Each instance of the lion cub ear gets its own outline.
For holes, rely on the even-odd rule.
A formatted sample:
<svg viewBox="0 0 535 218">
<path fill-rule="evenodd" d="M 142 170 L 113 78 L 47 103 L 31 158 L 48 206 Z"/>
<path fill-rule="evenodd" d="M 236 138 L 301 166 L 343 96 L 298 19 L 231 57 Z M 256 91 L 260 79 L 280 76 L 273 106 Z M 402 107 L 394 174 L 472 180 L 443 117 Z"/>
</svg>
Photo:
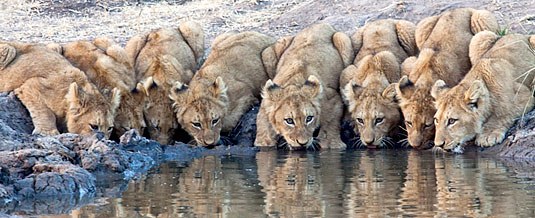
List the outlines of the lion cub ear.
<svg viewBox="0 0 535 218">
<path fill-rule="evenodd" d="M 115 112 L 119 106 L 121 102 L 121 90 L 118 88 L 113 88 L 110 95 L 108 99 L 110 101 L 112 108 L 112 112 Z"/>
<path fill-rule="evenodd" d="M 353 101 L 359 97 L 362 93 L 364 89 L 363 87 L 356 84 L 354 80 L 351 80 L 350 82 L 346 84 L 342 91 L 342 95 L 344 102 L 346 105 L 350 105 L 352 101 Z"/>
<path fill-rule="evenodd" d="M 79 113 L 86 103 L 86 93 L 80 88 L 76 82 L 74 82 L 70 84 L 68 92 L 65 97 L 69 105 L 69 109 L 70 111 L 75 113 Z"/>
<path fill-rule="evenodd" d="M 181 107 L 185 105 L 186 103 L 187 97 L 189 93 L 189 87 L 185 84 L 179 81 L 176 81 L 172 88 L 171 87 L 169 98 L 171 98 L 175 103 L 174 102 L 173 106 L 179 106 Z"/>
<path fill-rule="evenodd" d="M 468 107 L 472 109 L 477 109 L 479 104 L 482 97 L 485 96 L 488 91 L 485 86 L 485 84 L 480 80 L 475 80 L 470 87 L 465 93 L 464 100 Z"/>
<path fill-rule="evenodd" d="M 215 81 L 212 85 L 211 87 L 213 95 L 215 98 L 220 100 L 226 103 L 228 102 L 227 89 L 227 87 L 225 83 L 221 77 L 217 77 Z"/>
<path fill-rule="evenodd" d="M 283 88 L 276 84 L 270 79 L 266 82 L 263 91 L 261 95 L 263 99 L 272 102 L 276 102 L 282 100 L 283 96 Z"/>
<path fill-rule="evenodd" d="M 141 104 L 141 106 L 145 106 L 145 101 L 148 94 L 145 90 L 145 89 L 142 83 L 137 83 L 136 87 L 131 90 L 130 93 L 134 96 L 136 103 Z"/>
<path fill-rule="evenodd" d="M 395 88 L 397 96 L 401 98 L 409 98 L 412 93 L 411 91 L 413 91 L 414 87 L 414 83 L 412 83 L 409 79 L 407 75 L 404 75 L 399 81 L 398 83 L 392 83 L 395 84 Z"/>
<path fill-rule="evenodd" d="M 388 101 L 395 102 L 397 101 L 397 97 L 396 88 L 397 84 L 395 83 L 391 84 L 390 84 L 383 90 L 382 95 L 382 97 L 388 100 Z"/>
<path fill-rule="evenodd" d="M 431 90 L 431 96 L 436 100 L 438 100 L 442 94 L 446 92 L 450 89 L 447 85 L 443 80 L 439 80 L 437 81 L 436 81 Z"/>
<path fill-rule="evenodd" d="M 304 93 L 311 98 L 317 98 L 321 97 L 323 91 L 322 86 L 320 82 L 316 76 L 312 75 L 308 77 L 308 78 L 305 82 L 303 88 Z"/>
</svg>

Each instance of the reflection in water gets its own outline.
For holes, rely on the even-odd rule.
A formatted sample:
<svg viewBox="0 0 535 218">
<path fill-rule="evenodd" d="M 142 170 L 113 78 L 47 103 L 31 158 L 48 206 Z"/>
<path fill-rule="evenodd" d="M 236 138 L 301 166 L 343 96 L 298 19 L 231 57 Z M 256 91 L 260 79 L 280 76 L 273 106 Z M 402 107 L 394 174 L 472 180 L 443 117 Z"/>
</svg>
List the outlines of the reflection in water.
<svg viewBox="0 0 535 218">
<path fill-rule="evenodd" d="M 524 174 L 509 172 L 510 168 L 497 159 L 482 157 L 475 153 L 467 153 L 463 155 L 434 155 L 429 152 L 410 150 L 359 150 L 345 152 L 329 151 L 300 153 L 260 152 L 254 157 L 205 157 L 186 164 L 167 163 L 138 181 L 132 182 L 120 198 L 108 198 L 74 211 L 69 215 L 59 215 L 50 217 L 177 217 L 181 216 L 222 217 L 365 217 L 404 216 L 431 217 L 453 216 L 457 217 L 496 216 L 535 217 L 535 182 Z"/>
</svg>

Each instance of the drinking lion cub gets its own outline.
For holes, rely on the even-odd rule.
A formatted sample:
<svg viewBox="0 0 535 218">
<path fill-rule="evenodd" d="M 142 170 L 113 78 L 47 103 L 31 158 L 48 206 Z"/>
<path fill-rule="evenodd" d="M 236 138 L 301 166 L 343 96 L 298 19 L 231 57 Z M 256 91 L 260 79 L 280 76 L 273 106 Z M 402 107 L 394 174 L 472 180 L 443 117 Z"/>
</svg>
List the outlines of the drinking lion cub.
<svg viewBox="0 0 535 218">
<path fill-rule="evenodd" d="M 426 18 L 419 22 L 415 31 L 415 39 L 420 52 L 418 57 L 409 57 L 402 64 L 402 70 L 407 76 L 403 76 L 396 87 L 396 91 L 400 100 L 399 104 L 403 114 L 409 142 L 412 147 L 420 149 L 426 149 L 432 147 L 435 132 L 433 122 L 433 116 L 436 111 L 433 105 L 430 91 L 435 81 L 442 79 L 450 86 L 456 85 L 470 69 L 471 65 L 468 53 L 470 41 L 475 34 L 484 30 L 498 31 L 498 24 L 495 18 L 489 11 L 466 8 L 459 8 Z"/>
<path fill-rule="evenodd" d="M 534 102 L 531 91 L 535 76 L 533 70 L 535 63 L 535 55 L 533 51 L 535 47 L 535 36 L 528 36 L 517 34 L 506 35 L 500 38 L 495 34 L 489 31 L 485 31 L 475 35 L 470 44 L 470 58 L 473 64 L 472 68 L 462 81 L 456 87 L 448 88 L 444 81 L 438 80 L 433 87 L 431 93 L 436 102 L 435 127 L 436 125 L 435 147 L 460 152 L 464 143 L 475 138 L 475 144 L 484 147 L 492 146 L 503 141 L 506 132 L 513 124 L 516 118 L 520 117 L 523 113 L 532 110 Z"/>
<path fill-rule="evenodd" d="M 396 142 L 392 141 L 399 135 L 399 126 L 403 119 L 397 102 L 395 84 L 401 77 L 401 63 L 408 57 L 416 54 L 418 50 L 414 38 L 415 25 L 407 21 L 387 19 L 369 23 L 358 29 L 352 38 L 353 46 L 358 53 L 353 65 L 348 66 L 342 73 L 340 83 L 342 96 L 348 108 L 356 132 L 360 135 L 358 144 L 371 148 L 382 147 L 387 145 L 391 146 Z"/>
<path fill-rule="evenodd" d="M 210 54 L 201 68 L 193 77 L 189 86 L 177 81 L 171 90 L 170 98 L 174 101 L 174 107 L 178 123 L 195 139 L 198 145 L 205 146 L 213 146 L 218 144 L 221 132 L 230 132 L 236 125 L 243 113 L 259 101 L 262 86 L 269 78 L 262 60 L 262 51 L 276 41 L 273 37 L 254 32 L 245 32 L 236 34 L 223 34 L 215 39 Z"/>
<path fill-rule="evenodd" d="M 274 45 L 272 51 L 273 62 L 279 62 L 268 66 L 277 66 L 275 79 L 266 82 L 262 95 L 263 99 L 257 119 L 257 131 L 255 146 L 277 146 L 278 135 L 282 135 L 291 149 L 310 147 L 314 141 L 318 141 L 320 146 L 326 148 L 345 148 L 346 146 L 340 139 L 340 128 L 343 111 L 343 103 L 338 91 L 340 75 L 343 69 L 349 65 L 354 57 L 350 39 L 346 34 L 335 31 L 329 24 L 316 24 L 305 29 L 294 37 L 284 38 Z M 263 57 L 270 57 L 267 52 Z M 318 136 L 313 135 L 318 129 Z"/>
</svg>

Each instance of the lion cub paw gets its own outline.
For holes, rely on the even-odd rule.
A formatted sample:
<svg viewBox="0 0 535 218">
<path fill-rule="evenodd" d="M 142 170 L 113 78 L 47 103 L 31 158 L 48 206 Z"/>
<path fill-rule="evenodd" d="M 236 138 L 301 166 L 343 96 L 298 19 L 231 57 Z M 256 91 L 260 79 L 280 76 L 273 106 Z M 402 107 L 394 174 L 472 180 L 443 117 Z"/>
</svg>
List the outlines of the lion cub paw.
<svg viewBox="0 0 535 218">
<path fill-rule="evenodd" d="M 254 143 L 254 146 L 257 147 L 272 147 L 276 146 L 274 140 L 267 138 L 257 137 L 257 138 Z"/>
<path fill-rule="evenodd" d="M 340 140 L 332 140 L 327 144 L 329 149 L 346 149 L 346 147 L 347 147 L 345 143 L 344 143 Z"/>
<path fill-rule="evenodd" d="M 37 128 L 37 127 L 33 130 L 32 134 L 40 134 L 44 136 L 52 136 L 60 134 L 58 133 L 60 132 L 56 129 L 48 130 L 44 130 L 40 128 Z"/>
<path fill-rule="evenodd" d="M 489 147 L 502 142 L 504 140 L 505 136 L 505 132 L 501 130 L 494 130 L 494 131 L 486 133 L 481 134 L 476 140 L 476 144 L 482 147 Z"/>
</svg>

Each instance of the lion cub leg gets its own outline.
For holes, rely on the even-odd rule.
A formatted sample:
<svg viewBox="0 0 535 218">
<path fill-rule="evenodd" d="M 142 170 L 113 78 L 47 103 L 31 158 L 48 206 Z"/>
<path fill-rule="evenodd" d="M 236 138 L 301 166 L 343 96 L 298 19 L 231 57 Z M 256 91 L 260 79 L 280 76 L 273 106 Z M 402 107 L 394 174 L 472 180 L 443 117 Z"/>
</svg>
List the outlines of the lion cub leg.
<svg viewBox="0 0 535 218">
<path fill-rule="evenodd" d="M 343 116 L 343 108 L 342 100 L 340 96 L 336 90 L 330 88 L 326 88 L 321 111 L 322 111 L 320 123 L 321 128 L 318 136 L 318 140 L 323 148 L 338 149 L 346 149 L 346 144 L 342 142 L 340 135 L 341 120 Z"/>
<path fill-rule="evenodd" d="M 265 110 L 264 100 L 261 104 L 256 123 L 257 127 L 257 131 L 255 140 L 254 145 L 257 147 L 273 147 L 277 145 L 277 134 L 269 121 L 268 117 Z"/>
<path fill-rule="evenodd" d="M 16 95 L 26 107 L 30 113 L 31 118 L 35 128 L 34 129 L 32 134 L 53 135 L 59 134 L 56 124 L 56 117 L 54 113 L 48 108 L 42 98 L 38 88 L 35 88 L 41 86 L 39 82 L 38 78 L 31 78 L 24 83 L 21 87 L 14 90 Z"/>
<path fill-rule="evenodd" d="M 489 147 L 502 142 L 508 129 L 513 125 L 515 120 L 521 116 L 522 116 L 522 113 L 530 111 L 533 107 L 534 103 L 534 99 L 532 98 L 530 90 L 526 86 L 521 83 L 514 82 L 514 93 L 519 93 L 511 96 L 512 102 L 508 103 L 511 107 L 498 109 L 499 110 L 504 110 L 499 113 L 493 113 L 484 124 L 482 133 L 477 136 L 476 140 L 476 144 L 482 147 Z"/>
</svg>

